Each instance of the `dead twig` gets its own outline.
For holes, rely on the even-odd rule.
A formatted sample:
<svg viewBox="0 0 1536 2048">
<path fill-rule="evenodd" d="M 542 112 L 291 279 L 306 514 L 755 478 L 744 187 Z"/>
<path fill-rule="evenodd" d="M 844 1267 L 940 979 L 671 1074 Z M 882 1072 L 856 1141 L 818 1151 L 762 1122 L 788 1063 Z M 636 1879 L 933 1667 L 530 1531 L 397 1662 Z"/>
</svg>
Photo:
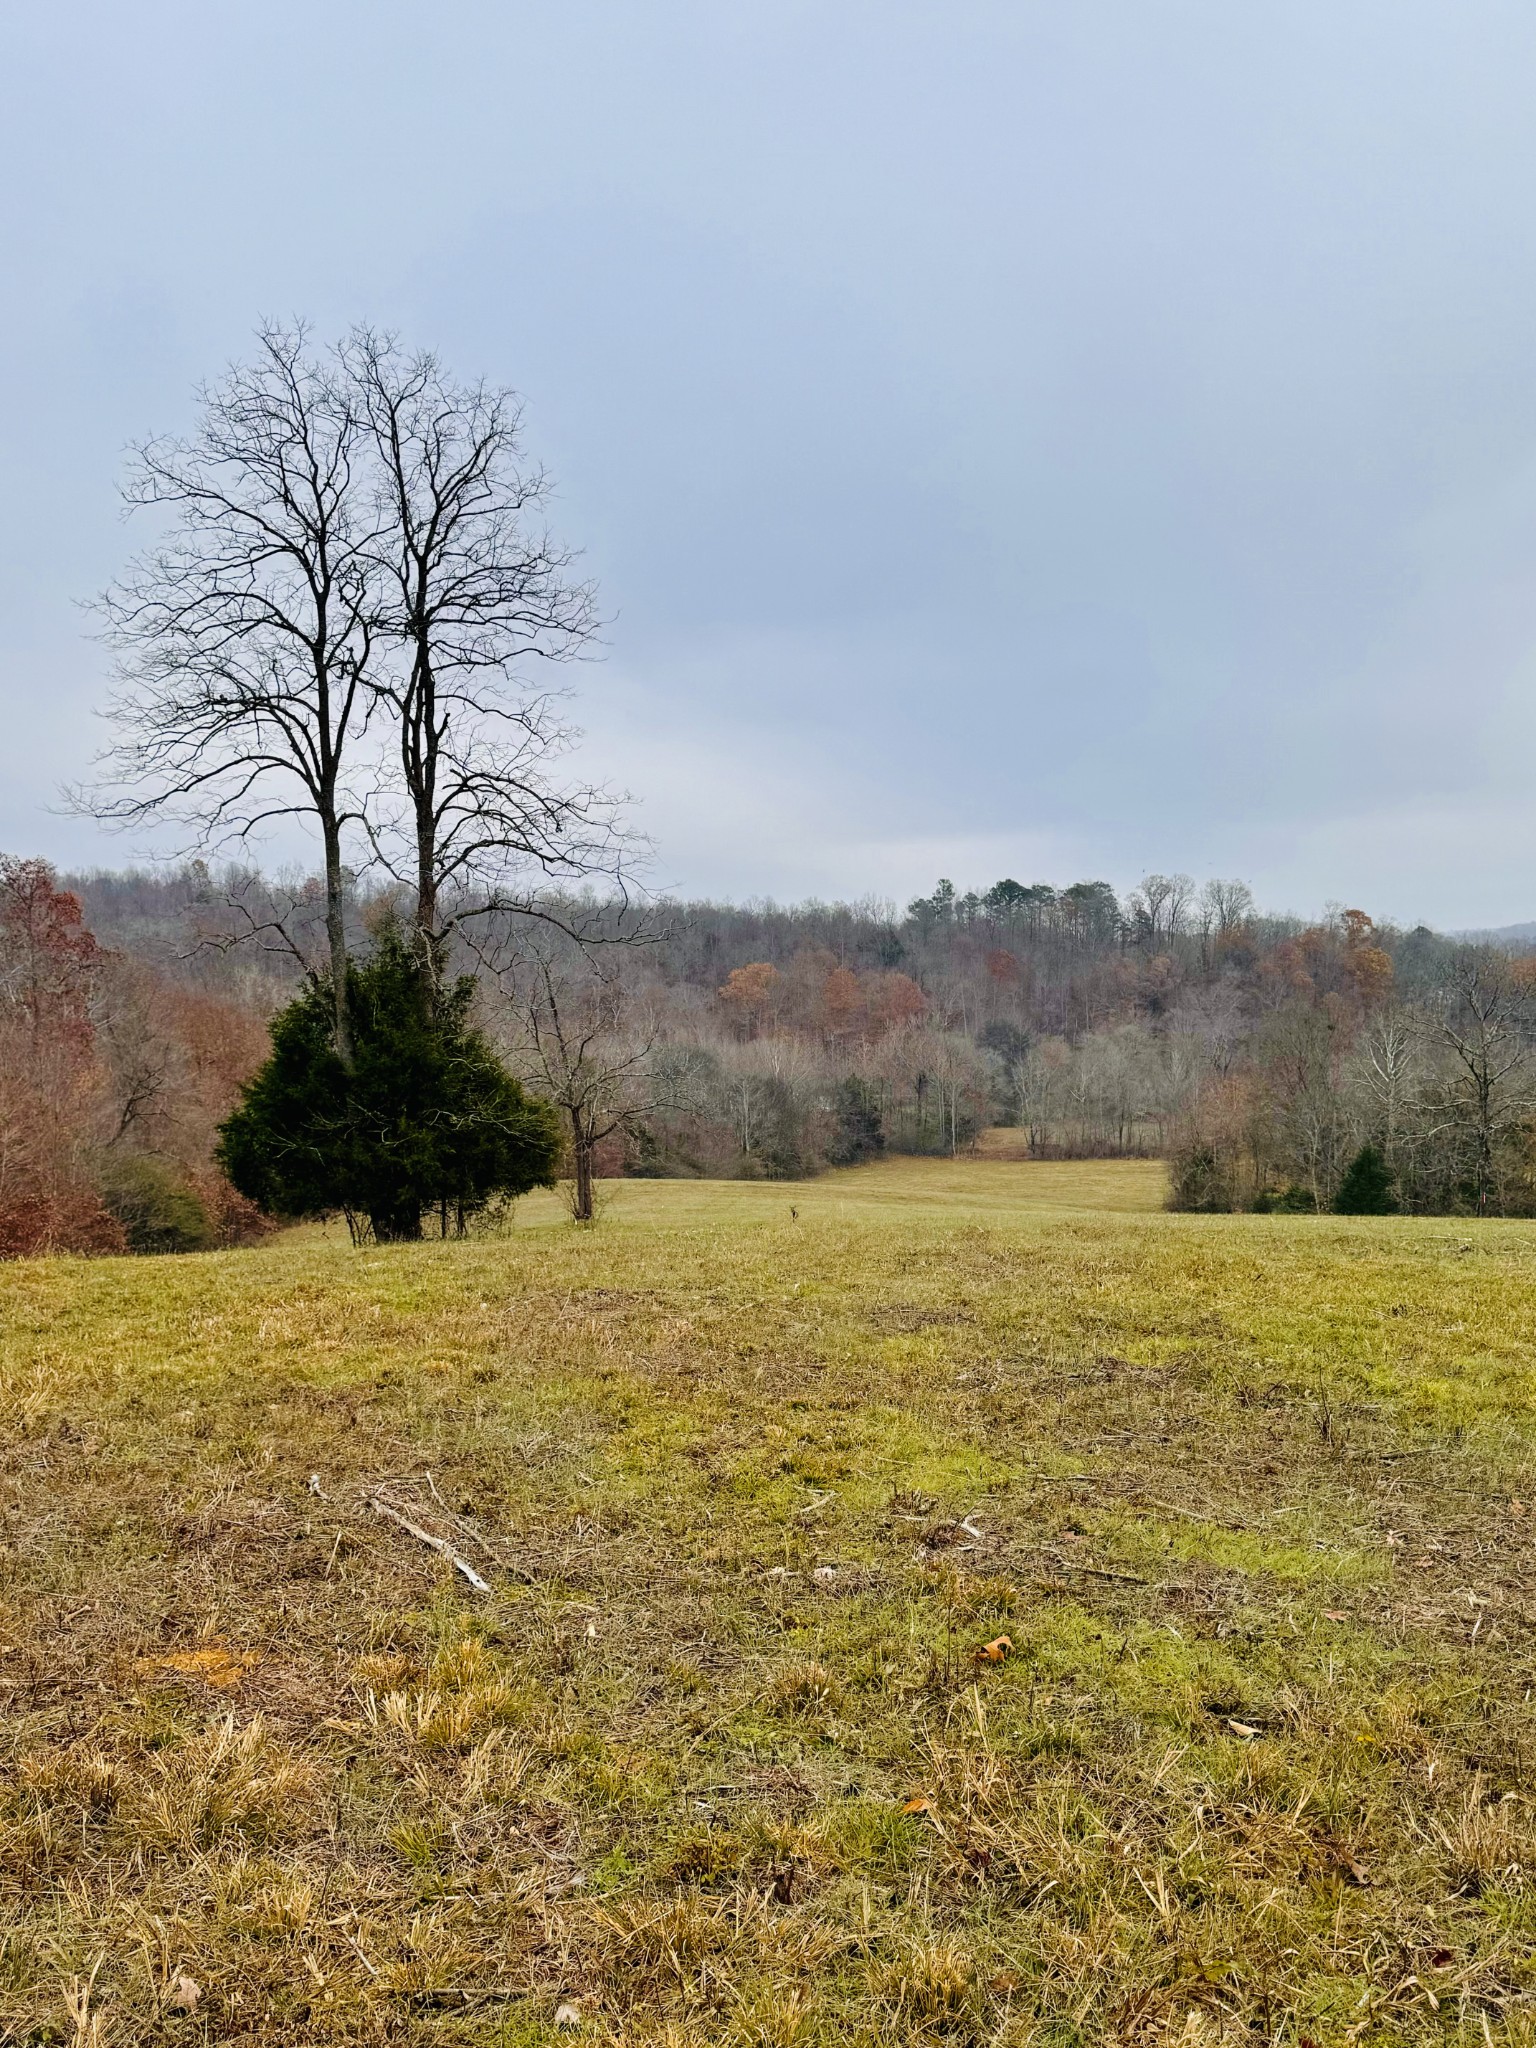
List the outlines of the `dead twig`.
<svg viewBox="0 0 1536 2048">
<path fill-rule="evenodd" d="M 404 1525 L 417 1535 L 420 1527 L 410 1519 L 420 1507 L 430 1521 L 434 1518 L 420 1494 L 424 1485 L 436 1507 L 438 1525 L 446 1525 L 447 1535 L 433 1539 L 426 1533 L 419 1540 L 448 1544 L 441 1553 L 461 1570 L 463 1562 L 455 1546 L 478 1549 L 501 1574 L 529 1585 L 537 1583 L 536 1575 L 510 1562 L 467 1514 L 453 1511 L 430 1470 L 417 1474 L 384 1475 L 376 1481 L 368 1498 L 376 1507 L 381 1503 L 391 1509 L 396 1518 L 405 1517 Z"/>
<path fill-rule="evenodd" d="M 377 1513 L 393 1522 L 408 1534 L 441 1556 L 476 1591 L 490 1593 L 493 1589 L 474 1567 L 443 1538 L 432 1533 L 410 1519 L 377 1495 L 369 1495 L 370 1504 Z"/>
<path fill-rule="evenodd" d="M 1108 1580 L 1138 1585 L 1146 1585 L 1150 1582 L 1145 1577 L 1124 1571 L 1062 1559 L 1056 1560 L 1059 1569 Z"/>
</svg>

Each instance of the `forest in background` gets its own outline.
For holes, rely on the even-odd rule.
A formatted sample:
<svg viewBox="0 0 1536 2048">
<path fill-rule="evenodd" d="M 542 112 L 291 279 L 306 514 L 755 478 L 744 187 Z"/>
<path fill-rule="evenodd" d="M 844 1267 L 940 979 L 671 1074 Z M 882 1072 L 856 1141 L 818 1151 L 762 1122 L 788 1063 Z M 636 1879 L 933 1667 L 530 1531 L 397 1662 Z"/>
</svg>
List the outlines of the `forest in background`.
<svg viewBox="0 0 1536 2048">
<path fill-rule="evenodd" d="M 1334 1207 L 1364 1147 L 1379 1161 L 1373 1205 L 1425 1212 L 1536 1214 L 1536 958 L 1339 910 L 1314 923 L 1261 913 L 1242 884 L 1151 875 L 1124 900 L 1103 882 L 958 891 L 947 881 L 908 905 L 655 903 L 549 895 L 539 916 L 487 920 L 459 952 L 479 981 L 479 1022 L 513 1071 L 561 1112 L 569 1174 L 797 1178 L 890 1153 L 961 1153 L 989 1126 L 1010 1126 L 1030 1157 L 1168 1156 L 1176 1204 L 1198 1209 Z M 43 863 L 10 858 L 0 868 L 0 1252 L 188 1248 L 247 1240 L 269 1225 L 215 1168 L 216 1131 L 268 1050 L 268 1021 L 295 993 L 324 947 L 323 890 L 205 866 L 56 877 Z M 354 892 L 347 910 L 363 949 L 391 898 Z"/>
</svg>

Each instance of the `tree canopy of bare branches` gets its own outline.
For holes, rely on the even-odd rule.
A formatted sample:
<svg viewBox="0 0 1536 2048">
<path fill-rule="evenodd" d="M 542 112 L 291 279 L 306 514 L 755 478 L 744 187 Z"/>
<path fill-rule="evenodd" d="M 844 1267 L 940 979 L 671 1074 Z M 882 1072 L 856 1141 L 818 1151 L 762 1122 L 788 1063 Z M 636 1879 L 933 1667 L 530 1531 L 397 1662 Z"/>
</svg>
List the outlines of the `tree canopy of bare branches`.
<svg viewBox="0 0 1536 2048">
<path fill-rule="evenodd" d="M 394 730 L 398 782 L 368 819 L 375 852 L 390 873 L 413 887 L 417 933 L 429 960 L 447 930 L 466 919 L 524 903 L 533 880 L 611 873 L 624 852 L 612 797 L 594 785 L 556 780 L 550 766 L 573 742 L 552 671 L 590 646 L 597 625 L 593 589 L 572 574 L 573 556 L 542 527 L 549 478 L 522 453 L 520 402 L 509 390 L 455 382 L 432 353 L 405 353 L 392 338 L 359 328 L 340 351 L 349 386 L 369 433 L 377 507 L 371 563 L 379 656 L 369 683 Z"/>
<path fill-rule="evenodd" d="M 347 1061 L 344 834 L 357 815 L 351 756 L 372 701 L 365 685 L 372 641 L 371 530 L 362 469 L 366 448 L 354 399 L 336 365 L 314 358 L 304 328 L 263 327 L 255 358 L 201 393 L 201 421 L 192 437 L 149 440 L 136 448 L 125 492 L 128 505 L 166 514 L 170 530 L 101 600 L 109 635 L 121 658 L 111 711 L 119 735 L 86 802 L 99 815 L 130 825 L 168 816 L 191 826 L 199 844 L 250 838 L 284 817 L 303 816 L 318 829 L 326 891 L 326 924 L 339 1053 Z"/>
<path fill-rule="evenodd" d="M 554 932 L 523 950 L 522 957 L 501 977 L 500 988 L 511 1025 L 509 1051 L 522 1076 L 559 1109 L 565 1126 L 571 1166 L 571 1211 L 576 1222 L 591 1222 L 595 1214 L 595 1162 L 599 1146 L 618 1133 L 636 1131 L 645 1115 L 673 1098 L 652 1066 L 657 1032 L 638 1011 L 617 970 Z"/>
<path fill-rule="evenodd" d="M 1502 1137 L 1536 1114 L 1536 1084 L 1532 1072 L 1532 1037 L 1536 1014 L 1531 978 L 1498 953 L 1466 948 L 1454 959 L 1439 996 L 1439 1034 L 1452 1059 L 1442 1093 L 1446 1128 L 1459 1131 L 1469 1147 L 1477 1212 L 1486 1212 L 1494 1183 L 1495 1154 Z"/>
<path fill-rule="evenodd" d="M 345 908 L 350 876 L 367 868 L 408 890 L 420 958 L 436 984 L 444 940 L 469 917 L 534 910 L 539 885 L 602 875 L 621 886 L 630 849 L 611 793 L 558 770 L 574 739 L 553 672 L 593 642 L 595 596 L 542 523 L 550 483 L 521 450 L 521 405 L 511 391 L 454 381 L 431 353 L 405 353 L 393 339 L 359 327 L 331 351 L 315 350 L 304 326 L 262 328 L 254 358 L 202 392 L 199 425 L 190 437 L 147 441 L 136 450 L 126 488 L 128 506 L 161 514 L 167 532 L 101 600 L 120 668 L 110 711 L 118 734 L 83 805 L 126 826 L 178 819 L 201 847 L 257 838 L 283 818 L 304 817 L 317 830 L 325 879 L 327 955 L 338 1051 L 350 1066 Z"/>
</svg>

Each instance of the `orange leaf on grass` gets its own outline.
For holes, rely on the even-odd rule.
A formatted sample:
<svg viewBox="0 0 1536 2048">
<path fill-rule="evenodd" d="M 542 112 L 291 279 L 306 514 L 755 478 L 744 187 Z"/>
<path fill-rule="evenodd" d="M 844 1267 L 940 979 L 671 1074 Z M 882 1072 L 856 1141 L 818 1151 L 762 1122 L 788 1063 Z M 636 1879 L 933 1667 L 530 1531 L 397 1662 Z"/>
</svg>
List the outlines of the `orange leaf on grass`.
<svg viewBox="0 0 1536 2048">
<path fill-rule="evenodd" d="M 211 1645 L 200 1649 L 170 1652 L 138 1659 L 138 1669 L 145 1673 L 164 1671 L 199 1678 L 219 1690 L 234 1690 L 258 1660 L 255 1653 L 233 1651 L 222 1645 Z"/>
</svg>

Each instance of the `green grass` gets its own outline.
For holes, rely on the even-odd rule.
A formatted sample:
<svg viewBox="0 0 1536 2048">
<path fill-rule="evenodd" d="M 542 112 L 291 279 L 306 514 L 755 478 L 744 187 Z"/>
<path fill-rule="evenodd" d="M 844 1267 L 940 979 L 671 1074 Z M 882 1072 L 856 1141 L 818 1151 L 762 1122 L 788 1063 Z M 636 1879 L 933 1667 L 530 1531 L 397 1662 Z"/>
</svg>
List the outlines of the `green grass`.
<svg viewBox="0 0 1536 2048">
<path fill-rule="evenodd" d="M 1525 1224 L 1165 1216 L 1155 1163 L 1027 1164 L 987 1160 L 889 1163 L 804 1184 L 624 1183 L 595 1231 L 574 1231 L 551 1198 L 525 1204 L 503 1237 L 359 1253 L 314 1230 L 254 1252 L 0 1268 L 4 1579 L 0 1592 L 0 2041 L 959 2043 L 1536 2040 L 1532 1571 L 1536 1230 Z M 484 1573 L 484 1594 L 370 1502 L 375 1494 Z"/>
</svg>

